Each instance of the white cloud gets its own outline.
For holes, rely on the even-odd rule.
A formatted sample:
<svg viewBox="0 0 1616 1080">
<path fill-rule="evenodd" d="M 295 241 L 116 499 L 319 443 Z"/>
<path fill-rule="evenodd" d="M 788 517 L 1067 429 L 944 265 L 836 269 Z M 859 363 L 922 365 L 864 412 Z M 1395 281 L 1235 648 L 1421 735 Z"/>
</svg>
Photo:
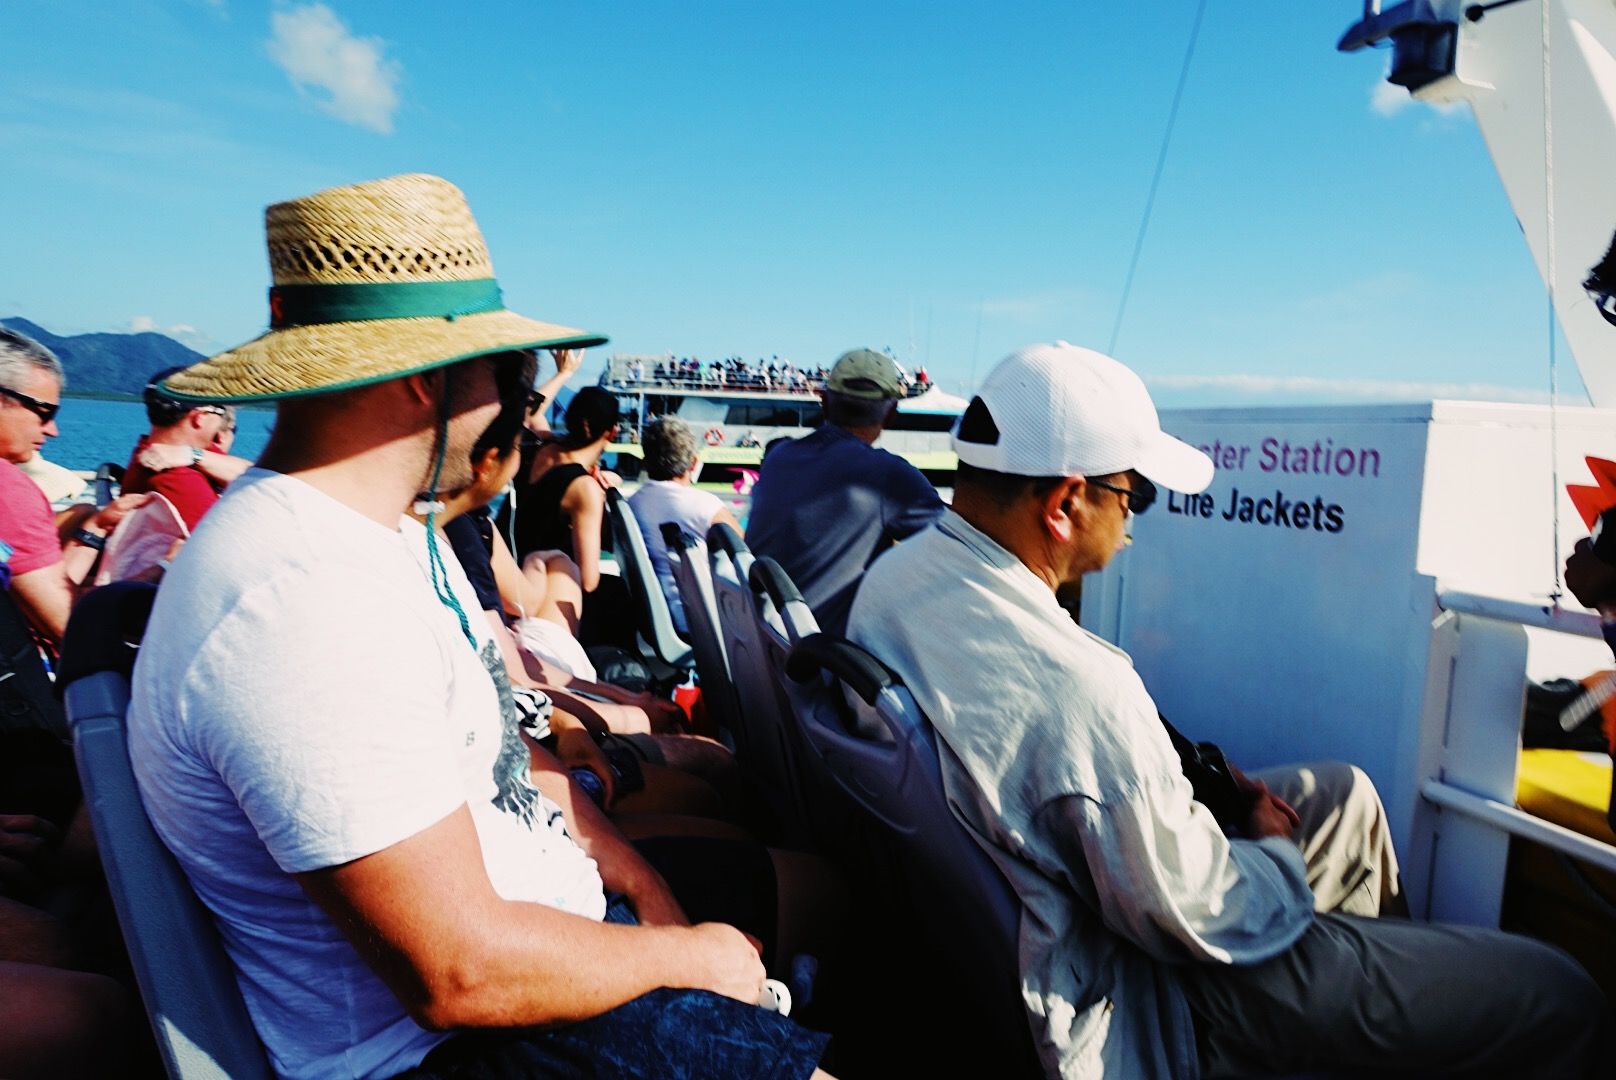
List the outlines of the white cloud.
<svg viewBox="0 0 1616 1080">
<path fill-rule="evenodd" d="M 1383 77 L 1375 83 L 1370 94 L 1370 110 L 1381 117 L 1393 117 L 1405 111 L 1417 101 L 1406 88 L 1390 83 Z M 1453 115 L 1462 108 L 1462 102 L 1419 99 L 1418 104 L 1444 117 Z"/>
<path fill-rule="evenodd" d="M 1359 379 L 1338 379 L 1304 376 L 1276 376 L 1249 374 L 1226 374 L 1222 375 L 1161 375 L 1144 377 L 1148 385 L 1161 390 L 1229 393 L 1248 396 L 1305 397 L 1321 399 L 1371 401 L 1414 401 L 1434 399 L 1478 400 L 1516 403 L 1547 404 L 1549 399 L 1547 391 L 1482 383 L 1454 383 Z"/>
<path fill-rule="evenodd" d="M 135 315 L 122 331 L 130 334 L 149 333 L 158 333 L 178 341 L 197 351 L 205 353 L 211 351 L 214 343 L 207 335 L 192 325 L 181 323 L 165 326 L 160 325 L 154 318 L 148 315 Z"/>
<path fill-rule="evenodd" d="M 1380 116 L 1389 117 L 1400 113 L 1414 102 L 1406 88 L 1386 82 L 1383 78 L 1375 84 L 1372 90 L 1370 104 L 1371 110 Z"/>
<path fill-rule="evenodd" d="M 272 37 L 267 44 L 269 55 L 285 72 L 300 91 L 314 90 L 318 107 L 344 121 L 385 134 L 393 131 L 393 116 L 399 105 L 398 87 L 402 76 L 402 65 L 384 56 L 385 43 L 381 39 L 356 37 L 329 7 L 318 3 L 276 11 L 271 14 Z"/>
</svg>

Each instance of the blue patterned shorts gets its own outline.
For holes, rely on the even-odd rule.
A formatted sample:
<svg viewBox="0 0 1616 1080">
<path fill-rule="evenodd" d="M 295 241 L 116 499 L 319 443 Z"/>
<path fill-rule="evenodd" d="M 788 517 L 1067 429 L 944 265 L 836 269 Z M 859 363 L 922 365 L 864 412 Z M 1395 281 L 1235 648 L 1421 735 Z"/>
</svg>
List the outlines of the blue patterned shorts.
<svg viewBox="0 0 1616 1080">
<path fill-rule="evenodd" d="M 436 1047 L 420 1065 L 397 1080 L 513 1080 L 531 1078 L 563 1080 L 710 1080 L 811 1077 L 830 1037 L 801 1027 L 783 1016 L 719 995 L 702 991 L 658 989 L 594 1018 L 563 1027 L 464 1031 Z M 605 921 L 634 923 L 634 915 L 619 898 L 612 898 Z"/>
</svg>

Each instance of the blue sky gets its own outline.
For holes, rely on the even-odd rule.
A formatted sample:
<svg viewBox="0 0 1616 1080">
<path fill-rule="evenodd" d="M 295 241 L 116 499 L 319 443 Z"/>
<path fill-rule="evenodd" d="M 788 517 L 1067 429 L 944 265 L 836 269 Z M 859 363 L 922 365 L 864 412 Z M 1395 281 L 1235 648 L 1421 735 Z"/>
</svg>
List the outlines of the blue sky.
<svg viewBox="0 0 1616 1080">
<path fill-rule="evenodd" d="M 10 0 L 0 8 L 0 127 L 9 257 L 0 273 L 0 315 L 22 314 L 57 332 L 165 328 L 206 350 L 252 338 L 266 325 L 262 206 L 324 187 L 407 171 L 439 172 L 467 190 L 513 309 L 611 334 L 610 351 L 786 357 L 821 364 L 851 345 L 889 346 L 958 391 L 1017 345 L 1056 338 L 1106 346 L 1196 3 L 628 3 L 177 0 Z M 1117 351 L 1168 404 L 1482 396 L 1537 400 L 1548 384 L 1543 289 L 1473 122 L 1380 91 L 1381 55 L 1337 55 L 1333 42 L 1362 9 L 1355 0 L 1210 5 Z M 1580 397 L 1573 366 L 1562 356 L 1562 391 Z"/>
</svg>

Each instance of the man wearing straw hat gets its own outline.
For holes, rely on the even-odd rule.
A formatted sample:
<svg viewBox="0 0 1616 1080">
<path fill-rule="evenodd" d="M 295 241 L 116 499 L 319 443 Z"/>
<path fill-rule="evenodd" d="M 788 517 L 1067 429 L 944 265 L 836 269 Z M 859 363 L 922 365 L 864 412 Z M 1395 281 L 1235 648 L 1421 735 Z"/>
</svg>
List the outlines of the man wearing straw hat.
<svg viewBox="0 0 1616 1080">
<path fill-rule="evenodd" d="M 451 490 L 469 481 L 469 447 L 502 409 L 521 409 L 532 377 L 532 349 L 597 345 L 604 337 L 524 318 L 504 308 L 481 235 L 459 190 L 439 178 L 413 174 L 326 191 L 267 209 L 271 320 L 267 334 L 166 379 L 165 392 L 196 404 L 277 401 L 277 426 L 258 466 L 233 483 L 177 560 L 157 599 L 135 672 L 129 727 L 130 757 L 152 822 L 215 917 L 254 1022 L 276 1071 L 290 1077 L 500 1075 L 810 1076 L 825 1041 L 756 1006 L 764 976 L 757 955 L 741 932 L 719 923 L 689 927 L 663 882 L 570 786 L 553 758 L 522 743 L 497 653 L 459 598 L 471 592 L 456 564 L 438 551 L 433 528 L 403 518 L 418 493 Z"/>
</svg>

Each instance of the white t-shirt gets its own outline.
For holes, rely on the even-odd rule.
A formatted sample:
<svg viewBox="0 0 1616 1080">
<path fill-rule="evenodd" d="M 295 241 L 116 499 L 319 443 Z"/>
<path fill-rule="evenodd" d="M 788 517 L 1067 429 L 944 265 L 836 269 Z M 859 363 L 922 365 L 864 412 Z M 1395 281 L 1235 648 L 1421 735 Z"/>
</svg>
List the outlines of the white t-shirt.
<svg viewBox="0 0 1616 1080">
<path fill-rule="evenodd" d="M 498 657 L 468 581 L 440 537 L 448 580 L 479 643 L 475 650 L 430 584 L 424 528 L 411 521 L 387 529 L 292 477 L 255 469 L 237 480 L 200 526 L 162 585 L 136 666 L 129 722 L 130 753 L 141 795 L 154 824 L 214 916 L 248 1007 L 277 1072 L 288 1077 L 381 1077 L 411 1067 L 447 1035 L 422 1030 L 290 875 L 349 862 L 405 840 L 469 803 L 490 879 L 498 893 L 600 919 L 605 906 L 596 864 L 566 835 L 561 813 L 527 782 L 527 755 L 484 657 Z"/>
<path fill-rule="evenodd" d="M 724 506 L 714 494 L 674 481 L 650 480 L 628 499 L 644 536 L 647 550 L 668 603 L 675 626 L 681 633 L 688 630 L 686 617 L 661 532 L 661 525 L 673 522 L 686 532 L 700 539 L 705 539 L 714 515 Z"/>
</svg>

